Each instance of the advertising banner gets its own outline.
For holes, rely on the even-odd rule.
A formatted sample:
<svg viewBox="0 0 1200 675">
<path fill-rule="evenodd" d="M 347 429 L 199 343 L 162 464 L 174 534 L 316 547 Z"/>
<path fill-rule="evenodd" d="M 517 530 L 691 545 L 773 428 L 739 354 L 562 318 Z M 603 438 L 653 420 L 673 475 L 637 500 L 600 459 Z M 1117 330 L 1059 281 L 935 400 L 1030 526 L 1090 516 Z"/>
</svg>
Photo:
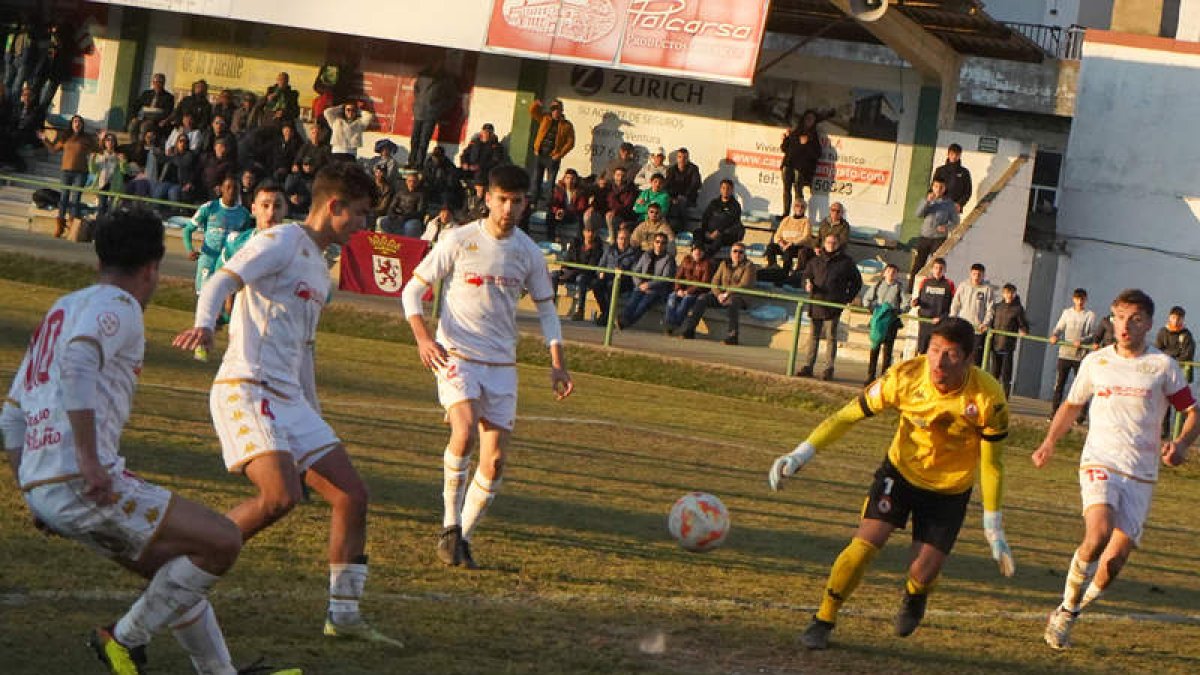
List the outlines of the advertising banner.
<svg viewBox="0 0 1200 675">
<path fill-rule="evenodd" d="M 399 297 L 405 283 L 411 278 L 412 272 L 428 250 L 429 244 L 423 240 L 375 232 L 357 232 L 342 250 L 339 284 L 339 289 L 363 294 Z"/>
<path fill-rule="evenodd" d="M 767 17 L 769 0 L 731 2 L 727 0 L 495 0 L 484 50 L 574 62 L 747 84 L 752 82 Z"/>
</svg>

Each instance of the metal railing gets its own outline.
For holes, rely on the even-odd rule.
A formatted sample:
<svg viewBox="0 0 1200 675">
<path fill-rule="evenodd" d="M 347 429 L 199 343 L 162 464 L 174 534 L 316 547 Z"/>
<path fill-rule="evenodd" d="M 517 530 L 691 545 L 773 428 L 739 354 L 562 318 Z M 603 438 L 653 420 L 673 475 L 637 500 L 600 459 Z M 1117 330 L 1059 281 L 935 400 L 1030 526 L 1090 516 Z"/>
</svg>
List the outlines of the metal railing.
<svg viewBox="0 0 1200 675">
<path fill-rule="evenodd" d="M 177 209 L 192 210 L 199 208 L 199 204 L 185 203 L 136 195 L 108 190 L 101 190 L 94 187 L 70 186 L 47 179 L 37 179 L 9 174 L 0 174 L 0 182 L 15 183 L 38 187 L 55 189 L 60 191 L 75 192 L 111 197 L 117 200 L 123 200 L 135 201 L 164 206 Z"/>
<path fill-rule="evenodd" d="M 1073 25 L 1065 28 L 1060 26 L 1014 22 L 1001 22 L 1007 27 L 1019 33 L 1036 44 L 1047 54 L 1055 58 L 1069 60 L 1079 60 L 1086 28 L 1078 25 Z"/>
</svg>

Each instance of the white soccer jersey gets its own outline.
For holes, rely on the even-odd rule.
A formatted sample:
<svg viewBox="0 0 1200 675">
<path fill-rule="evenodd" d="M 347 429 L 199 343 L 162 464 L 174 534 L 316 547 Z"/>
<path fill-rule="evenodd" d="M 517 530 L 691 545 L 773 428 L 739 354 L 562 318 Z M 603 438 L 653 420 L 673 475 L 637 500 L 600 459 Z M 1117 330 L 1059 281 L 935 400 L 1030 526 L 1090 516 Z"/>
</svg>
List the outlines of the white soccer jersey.
<svg viewBox="0 0 1200 675">
<path fill-rule="evenodd" d="M 85 341 L 99 348 L 101 367 L 97 386 L 95 411 L 97 454 L 101 466 L 120 468 L 124 465 L 119 453 L 119 438 L 129 416 L 137 379 L 142 367 L 145 344 L 142 307 L 133 296 L 116 286 L 97 284 L 66 295 L 54 304 L 34 333 L 9 394 L 10 404 L 19 406 L 25 421 L 25 435 L 18 479 L 23 489 L 79 475 L 72 432 L 65 408 L 61 386 L 61 366 L 67 346 L 74 341 Z"/>
<path fill-rule="evenodd" d="M 543 254 L 535 242 L 522 231 L 515 229 L 509 237 L 498 239 L 489 234 L 482 219 L 444 233 L 432 250 L 416 268 L 413 275 L 432 286 L 449 275 L 437 333 L 437 340 L 451 352 L 468 360 L 493 364 L 515 364 L 518 333 L 516 319 L 516 308 L 523 288 L 527 289 L 535 302 L 553 299 L 553 288 Z"/>
<path fill-rule="evenodd" d="M 1156 481 L 1160 462 L 1161 426 L 1169 404 L 1182 411 L 1196 404 L 1178 362 L 1150 345 L 1138 357 L 1128 358 L 1118 355 L 1115 346 L 1110 346 L 1084 357 L 1067 399 L 1070 404 L 1083 405 L 1091 399 L 1089 428 L 1081 458 L 1081 467 L 1102 466 L 1143 481 Z"/>
<path fill-rule="evenodd" d="M 285 223 L 255 235 L 220 271 L 235 274 L 245 286 L 237 297 L 229 326 L 229 343 L 216 380 L 248 380 L 263 383 L 288 395 L 303 397 L 302 368 L 312 348 L 321 311 L 329 293 L 329 274 L 322 252 L 303 227 L 295 223 Z"/>
</svg>

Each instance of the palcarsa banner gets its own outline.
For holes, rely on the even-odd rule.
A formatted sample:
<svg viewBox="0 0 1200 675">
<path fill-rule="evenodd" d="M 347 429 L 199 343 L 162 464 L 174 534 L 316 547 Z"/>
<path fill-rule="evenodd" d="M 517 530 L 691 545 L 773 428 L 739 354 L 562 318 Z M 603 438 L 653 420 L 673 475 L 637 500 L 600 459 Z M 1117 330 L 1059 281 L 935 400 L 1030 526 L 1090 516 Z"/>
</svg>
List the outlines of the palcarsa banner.
<svg viewBox="0 0 1200 675">
<path fill-rule="evenodd" d="M 412 272 L 428 250 L 428 241 L 375 232 L 358 232 L 342 250 L 339 284 L 339 289 L 364 294 L 399 297 L 405 283 L 411 278 Z"/>
<path fill-rule="evenodd" d="M 752 82 L 765 27 L 769 0 L 495 0 L 484 50 L 527 56 L 593 64 L 745 84 Z"/>
</svg>

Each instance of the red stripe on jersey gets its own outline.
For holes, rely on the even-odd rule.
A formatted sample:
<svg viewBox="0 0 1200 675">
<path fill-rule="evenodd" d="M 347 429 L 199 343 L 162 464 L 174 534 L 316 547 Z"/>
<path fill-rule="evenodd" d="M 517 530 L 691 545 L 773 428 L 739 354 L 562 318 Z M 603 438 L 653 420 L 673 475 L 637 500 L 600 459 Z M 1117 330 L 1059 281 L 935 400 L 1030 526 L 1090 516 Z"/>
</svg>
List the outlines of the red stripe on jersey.
<svg viewBox="0 0 1200 675">
<path fill-rule="evenodd" d="M 1178 412 L 1183 412 L 1196 405 L 1196 402 L 1190 388 L 1186 386 L 1168 397 L 1171 404 Z"/>
</svg>

